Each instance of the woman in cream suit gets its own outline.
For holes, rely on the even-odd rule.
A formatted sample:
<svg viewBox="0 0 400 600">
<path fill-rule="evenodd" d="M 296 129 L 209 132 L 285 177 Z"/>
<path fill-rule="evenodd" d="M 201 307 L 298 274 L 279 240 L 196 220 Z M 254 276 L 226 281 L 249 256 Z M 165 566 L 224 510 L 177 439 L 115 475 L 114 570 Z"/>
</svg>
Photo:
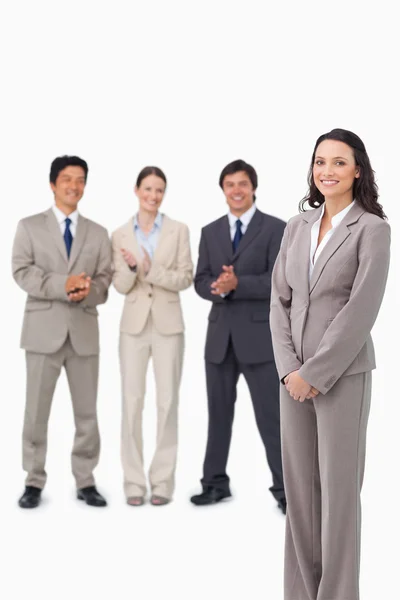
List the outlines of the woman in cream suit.
<svg viewBox="0 0 400 600">
<path fill-rule="evenodd" d="M 301 213 L 288 222 L 274 269 L 270 320 L 275 357 L 281 382 L 281 417 L 284 482 L 287 498 L 287 513 L 285 559 L 285 600 L 359 600 L 360 494 L 364 469 L 367 424 L 371 393 L 371 370 L 375 368 L 374 350 L 370 333 L 378 313 L 385 289 L 389 263 L 390 229 L 380 204 L 373 172 L 363 143 L 354 133 L 337 129 L 317 139 L 309 174 L 309 192 L 301 203 Z M 304 204 L 311 206 L 313 210 L 304 211 Z"/>
<path fill-rule="evenodd" d="M 149 471 L 152 505 L 165 505 L 172 499 L 177 451 L 178 396 L 181 376 L 184 346 L 184 327 L 179 292 L 189 287 L 193 278 L 193 267 L 187 226 L 171 219 L 159 211 L 166 188 L 166 177 L 158 167 L 145 167 L 139 175 L 134 189 L 140 203 L 138 213 L 112 235 L 114 271 L 113 282 L 116 290 L 126 296 L 120 326 L 120 355 L 123 401 L 122 432 L 122 460 L 124 475 L 124 488 L 128 504 L 138 506 L 143 504 L 146 493 L 146 478 L 143 465 L 142 422 L 147 366 L 152 356 L 157 394 L 157 409 L 158 413 L 156 450 Z"/>
</svg>

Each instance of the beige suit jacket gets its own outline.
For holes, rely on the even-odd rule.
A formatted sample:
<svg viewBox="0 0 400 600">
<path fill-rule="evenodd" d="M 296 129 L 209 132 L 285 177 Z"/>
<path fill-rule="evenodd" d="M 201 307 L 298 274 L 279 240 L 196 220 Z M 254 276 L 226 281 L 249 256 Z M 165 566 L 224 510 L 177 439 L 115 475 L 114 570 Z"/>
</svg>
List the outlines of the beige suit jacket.
<svg viewBox="0 0 400 600">
<path fill-rule="evenodd" d="M 78 219 L 76 234 L 73 242 L 70 256 L 68 260 L 64 241 L 55 214 L 50 210 L 23 219 L 19 222 L 15 236 L 12 254 L 12 270 L 14 278 L 20 287 L 28 294 L 22 330 L 21 347 L 28 351 L 47 354 L 56 352 L 63 344 L 68 334 L 75 351 L 82 357 L 99 353 L 99 337 L 96 306 L 105 302 L 112 276 L 111 265 L 111 246 L 106 229 L 80 215 Z M 69 275 L 84 272 L 92 278 L 90 294 L 80 303 L 70 302 L 65 290 L 65 284 Z"/>
<path fill-rule="evenodd" d="M 370 333 L 376 319 L 384 293 L 388 273 L 390 250 L 390 227 L 387 222 L 365 210 L 356 202 L 332 235 L 316 261 L 310 283 L 309 276 L 311 229 L 321 213 L 321 208 L 308 211 L 291 219 L 286 227 L 280 251 L 273 271 L 270 321 L 274 352 L 278 372 L 281 379 L 294 370 L 300 369 L 300 375 L 323 394 L 327 393 L 341 376 L 365 372 L 375 368 L 374 348 Z"/>
<path fill-rule="evenodd" d="M 149 273 L 145 277 L 142 266 L 142 255 L 133 228 L 133 218 L 112 234 L 113 260 L 114 271 L 113 282 L 117 291 L 126 296 L 120 326 L 120 331 L 137 336 L 143 330 L 150 313 L 156 328 L 161 334 L 168 335 L 184 332 L 184 324 L 180 300 L 179 291 L 186 289 L 191 285 L 193 278 L 193 266 L 190 249 L 189 232 L 187 226 L 169 218 L 164 214 L 160 235 Z M 132 272 L 122 257 L 121 252 L 122 247 L 129 250 L 134 256 L 138 264 L 137 273 Z"/>
</svg>

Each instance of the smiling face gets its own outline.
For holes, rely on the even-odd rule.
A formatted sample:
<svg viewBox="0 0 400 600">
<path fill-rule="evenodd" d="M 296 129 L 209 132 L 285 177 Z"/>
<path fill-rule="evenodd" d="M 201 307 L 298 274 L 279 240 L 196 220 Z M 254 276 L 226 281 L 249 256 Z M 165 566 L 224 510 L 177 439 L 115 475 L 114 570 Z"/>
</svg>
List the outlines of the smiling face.
<svg viewBox="0 0 400 600">
<path fill-rule="evenodd" d="M 229 206 L 232 214 L 239 217 L 252 207 L 253 203 L 253 195 L 255 191 L 253 188 L 251 181 L 248 175 L 245 171 L 240 171 L 233 174 L 225 176 L 222 184 L 222 188 Z"/>
<path fill-rule="evenodd" d="M 326 199 L 333 199 L 346 198 L 350 203 L 353 199 L 353 190 L 354 180 L 360 176 L 360 169 L 356 164 L 352 148 L 343 142 L 332 140 L 325 140 L 316 148 L 313 170 L 313 176 L 316 187 Z"/>
<path fill-rule="evenodd" d="M 135 186 L 135 193 L 139 200 L 140 208 L 145 211 L 156 215 L 163 199 L 166 185 L 163 179 L 153 174 L 143 178 L 139 187 Z"/>
<path fill-rule="evenodd" d="M 86 183 L 85 172 L 82 167 L 76 166 L 68 166 L 60 171 L 56 179 L 55 183 L 50 183 L 51 188 L 54 193 L 56 206 L 66 215 L 70 214 L 76 210 L 79 201 L 83 195 Z"/>
</svg>

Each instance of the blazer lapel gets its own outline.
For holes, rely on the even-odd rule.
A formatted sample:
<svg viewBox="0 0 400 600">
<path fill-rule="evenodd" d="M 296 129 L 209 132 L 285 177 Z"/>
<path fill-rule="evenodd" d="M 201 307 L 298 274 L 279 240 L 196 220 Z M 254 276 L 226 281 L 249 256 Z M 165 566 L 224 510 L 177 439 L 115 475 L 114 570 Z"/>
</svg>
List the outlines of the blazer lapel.
<svg viewBox="0 0 400 600">
<path fill-rule="evenodd" d="M 142 253 L 139 247 L 134 231 L 133 219 L 132 217 L 124 227 L 122 234 L 122 247 L 128 250 L 132 253 L 135 258 L 137 262 L 141 262 L 142 258 Z"/>
<path fill-rule="evenodd" d="M 173 223 L 171 219 L 165 215 L 163 215 L 162 223 L 160 232 L 159 237 L 155 251 L 153 259 L 155 260 L 159 257 L 161 257 L 169 243 L 171 234 L 174 232 L 174 228 Z"/>
<path fill-rule="evenodd" d="M 233 256 L 233 261 L 235 261 L 240 254 L 242 252 L 246 249 L 256 236 L 260 233 L 262 224 L 262 217 L 261 212 L 257 209 L 251 220 L 245 233 L 241 239 L 238 247 L 236 251 Z"/>
<path fill-rule="evenodd" d="M 70 255 L 68 263 L 68 272 L 71 272 L 72 268 L 77 260 L 81 251 L 83 245 L 86 237 L 88 226 L 88 220 L 80 215 L 79 214 L 77 224 L 76 233 L 73 239 Z"/>
<path fill-rule="evenodd" d="M 233 257 L 233 250 L 231 237 L 229 220 L 228 216 L 224 216 L 220 222 L 219 229 L 218 238 L 217 242 L 221 245 L 224 256 L 226 256 L 226 264 L 228 265 L 232 263 Z"/>
<path fill-rule="evenodd" d="M 315 263 L 310 283 L 310 293 L 313 291 L 328 261 L 344 242 L 348 238 L 351 233 L 349 226 L 357 221 L 365 211 L 358 203 L 355 203 L 334 232 Z"/>
<path fill-rule="evenodd" d="M 297 257 L 297 262 L 299 273 L 299 280 L 304 288 L 304 296 L 308 299 L 310 291 L 309 282 L 310 255 L 311 243 L 311 230 L 314 224 L 320 217 L 322 208 L 311 211 L 307 211 L 302 215 L 303 217 L 302 229 L 300 232 L 299 237 L 300 241 L 295 249 Z"/>
<path fill-rule="evenodd" d="M 46 225 L 52 236 L 56 246 L 65 262 L 66 262 L 67 264 L 68 260 L 65 243 L 61 233 L 59 224 L 56 218 L 52 209 L 50 209 L 43 213 L 46 221 Z"/>
</svg>

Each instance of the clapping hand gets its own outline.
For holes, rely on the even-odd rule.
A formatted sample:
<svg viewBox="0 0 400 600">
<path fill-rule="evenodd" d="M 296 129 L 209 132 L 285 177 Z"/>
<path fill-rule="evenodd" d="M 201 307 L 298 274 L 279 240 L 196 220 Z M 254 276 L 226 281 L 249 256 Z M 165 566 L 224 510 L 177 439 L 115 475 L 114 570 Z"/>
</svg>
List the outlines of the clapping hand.
<svg viewBox="0 0 400 600">
<path fill-rule="evenodd" d="M 131 252 L 123 248 L 121 248 L 121 253 L 123 258 L 129 267 L 135 267 L 137 264 L 135 258 Z"/>
<path fill-rule="evenodd" d="M 227 294 L 236 288 L 238 283 L 238 278 L 234 272 L 234 268 L 232 265 L 230 266 L 223 265 L 223 270 L 217 280 L 211 283 L 211 293 L 214 295 Z"/>
<path fill-rule="evenodd" d="M 146 249 L 142 246 L 141 247 L 144 256 L 142 264 L 143 270 L 145 275 L 147 275 L 150 270 L 151 266 L 151 258 L 149 254 Z"/>
<path fill-rule="evenodd" d="M 90 291 L 91 283 L 91 278 L 87 276 L 83 271 L 80 275 L 71 275 L 67 280 L 65 287 L 69 300 L 75 302 L 79 302 L 85 298 L 86 298 Z"/>
</svg>

